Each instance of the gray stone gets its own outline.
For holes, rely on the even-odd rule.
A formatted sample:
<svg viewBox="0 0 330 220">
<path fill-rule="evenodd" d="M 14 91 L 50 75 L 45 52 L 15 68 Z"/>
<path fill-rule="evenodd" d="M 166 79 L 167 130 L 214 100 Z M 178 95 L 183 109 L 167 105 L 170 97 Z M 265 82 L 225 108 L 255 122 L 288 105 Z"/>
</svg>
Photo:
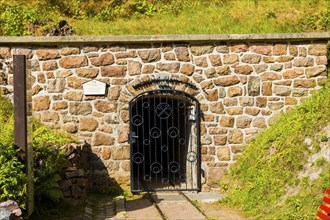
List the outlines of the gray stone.
<svg viewBox="0 0 330 220">
<path fill-rule="evenodd" d="M 64 91 L 65 85 L 66 83 L 64 78 L 56 78 L 58 79 L 50 80 L 49 79 L 48 88 L 47 86 L 47 91 L 50 93 L 60 93 Z"/>
<path fill-rule="evenodd" d="M 12 213 L 9 211 L 3 208 L 0 208 L 0 220 L 10 220 L 12 219 L 11 215 L 12 217 Z"/>
<path fill-rule="evenodd" d="M 77 177 L 81 177 L 85 175 L 85 171 L 82 169 L 77 169 L 79 170 L 75 170 L 70 172 L 66 172 L 65 175 L 66 178 L 69 179 Z"/>
<path fill-rule="evenodd" d="M 251 96 L 258 96 L 260 93 L 260 77 L 256 76 L 250 76 L 248 82 L 248 94 Z"/>
</svg>

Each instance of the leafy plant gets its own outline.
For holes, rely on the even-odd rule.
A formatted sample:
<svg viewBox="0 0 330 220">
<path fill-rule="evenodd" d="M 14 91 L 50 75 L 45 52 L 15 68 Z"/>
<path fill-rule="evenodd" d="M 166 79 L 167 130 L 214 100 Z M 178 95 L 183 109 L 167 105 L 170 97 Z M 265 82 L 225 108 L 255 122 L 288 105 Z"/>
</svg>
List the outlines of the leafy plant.
<svg viewBox="0 0 330 220">
<path fill-rule="evenodd" d="M 322 157 L 317 158 L 313 164 L 318 167 L 324 165 L 326 163 L 326 159 L 322 156 Z"/>
<path fill-rule="evenodd" d="M 60 150 L 60 146 L 75 141 L 73 138 L 63 133 L 56 131 L 50 129 L 35 119 L 33 122 L 33 140 L 32 142 L 34 153 L 35 194 L 36 208 L 38 212 L 43 212 L 58 203 L 63 196 L 58 183 L 60 181 L 63 174 L 63 169 L 66 165 L 64 157 L 64 153 Z M 18 201 L 24 209 L 26 194 L 26 178 L 23 170 L 24 166 L 17 157 L 19 149 L 15 149 L 13 146 L 14 140 L 13 133 L 14 135 L 13 107 L 11 102 L 0 96 L 0 182 L 0 200 L 7 199 L 13 199 Z"/>
<path fill-rule="evenodd" d="M 18 151 L 13 145 L 4 145 L 0 143 L 0 201 L 4 200 L 13 199 L 17 201 L 24 208 L 25 201 L 27 191 L 26 190 L 26 182 L 27 178 L 23 171 L 24 165 L 19 161 L 17 157 Z"/>
<path fill-rule="evenodd" d="M 231 168 L 230 174 L 229 178 L 231 182 L 229 186 L 227 203 L 235 206 L 243 210 L 248 214 L 252 216 L 257 216 L 261 219 L 266 219 L 273 216 L 267 213 L 272 213 L 278 219 L 289 219 L 312 218 L 311 212 L 317 208 L 313 198 L 319 190 L 314 183 L 310 183 L 305 179 L 300 179 L 297 174 L 302 170 L 307 160 L 307 156 L 314 152 L 310 148 L 304 141 L 306 137 L 310 137 L 313 141 L 313 145 L 318 144 L 318 146 L 320 141 L 316 134 L 330 122 L 330 83 L 327 83 L 322 90 L 312 96 L 303 104 L 297 107 L 292 111 L 279 117 L 268 129 L 258 135 L 251 143 L 246 146 L 244 153 Z M 303 191 L 295 196 L 284 197 L 288 188 L 295 188 L 298 186 L 305 186 Z M 277 205 L 284 198 L 286 205 L 281 206 Z M 318 165 L 325 163 L 321 158 L 317 163 Z M 329 183 L 325 183 L 322 188 L 330 186 Z M 309 205 L 308 209 L 301 203 L 305 203 Z"/>
</svg>

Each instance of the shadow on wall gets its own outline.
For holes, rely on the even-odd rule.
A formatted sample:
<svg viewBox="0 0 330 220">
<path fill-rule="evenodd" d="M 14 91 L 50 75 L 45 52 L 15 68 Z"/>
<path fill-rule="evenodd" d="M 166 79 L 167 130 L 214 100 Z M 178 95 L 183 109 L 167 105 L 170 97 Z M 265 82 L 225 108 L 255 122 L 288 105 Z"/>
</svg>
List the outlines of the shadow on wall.
<svg viewBox="0 0 330 220">
<path fill-rule="evenodd" d="M 92 148 L 90 144 L 85 143 L 86 148 L 88 153 L 89 169 L 89 188 L 91 191 L 103 193 L 106 195 L 112 196 L 116 196 L 121 195 L 124 191 L 115 179 L 110 176 L 108 172 L 107 167 L 99 156 L 92 152 Z"/>
</svg>

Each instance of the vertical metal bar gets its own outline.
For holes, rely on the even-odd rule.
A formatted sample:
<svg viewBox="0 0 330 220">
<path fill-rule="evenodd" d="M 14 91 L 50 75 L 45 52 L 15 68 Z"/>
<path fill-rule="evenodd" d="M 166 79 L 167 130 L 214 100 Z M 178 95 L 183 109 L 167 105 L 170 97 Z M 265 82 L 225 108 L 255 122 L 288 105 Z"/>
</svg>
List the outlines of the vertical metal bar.
<svg viewBox="0 0 330 220">
<path fill-rule="evenodd" d="M 27 215 L 30 216 L 34 209 L 34 197 L 33 156 L 33 150 L 31 142 L 32 128 L 31 121 L 28 126 L 29 119 L 32 115 L 31 108 L 32 97 L 31 92 L 31 85 L 29 80 L 30 73 L 27 67 L 28 67 L 25 55 L 14 55 L 13 58 L 14 82 L 14 137 L 15 145 L 22 149 L 20 155 L 25 162 L 25 171 L 27 175 Z"/>
<path fill-rule="evenodd" d="M 197 99 L 196 102 L 196 111 L 195 115 L 196 119 L 197 139 L 197 185 L 198 191 L 201 191 L 201 154 L 200 137 L 200 104 Z"/>
<path fill-rule="evenodd" d="M 144 98 L 142 95 L 141 101 L 141 105 L 142 121 L 143 119 L 142 126 L 142 138 L 141 136 L 142 144 L 142 154 L 144 158 L 143 162 L 142 163 L 142 179 L 144 182 L 145 170 L 145 163 L 146 159 L 145 152 L 145 137 L 144 130 L 146 129 L 145 125 L 146 127 L 145 119 L 146 121 L 144 114 Z M 143 186 L 142 187 L 143 189 Z"/>
<path fill-rule="evenodd" d="M 130 134 L 129 132 L 130 149 L 130 171 L 131 191 L 133 191 L 135 190 L 134 185 L 135 185 L 133 175 L 134 177 L 133 160 L 133 141 L 132 134 L 133 130 L 132 121 L 133 115 L 132 108 L 132 104 L 134 100 L 134 99 L 129 102 L 129 116 L 130 120 L 129 127 Z"/>
</svg>

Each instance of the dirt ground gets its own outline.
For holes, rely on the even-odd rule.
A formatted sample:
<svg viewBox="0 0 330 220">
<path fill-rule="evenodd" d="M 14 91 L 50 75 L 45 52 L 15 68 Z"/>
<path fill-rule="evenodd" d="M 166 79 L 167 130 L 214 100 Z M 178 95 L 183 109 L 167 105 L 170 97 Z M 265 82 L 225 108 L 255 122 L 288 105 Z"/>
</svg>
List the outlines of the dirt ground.
<svg viewBox="0 0 330 220">
<path fill-rule="evenodd" d="M 223 206 L 218 203 L 198 203 L 198 205 L 200 208 L 206 215 L 209 219 L 220 220 L 245 220 L 250 219 L 243 216 L 242 213 L 237 212 L 237 211 L 230 208 L 226 207 Z"/>
</svg>

